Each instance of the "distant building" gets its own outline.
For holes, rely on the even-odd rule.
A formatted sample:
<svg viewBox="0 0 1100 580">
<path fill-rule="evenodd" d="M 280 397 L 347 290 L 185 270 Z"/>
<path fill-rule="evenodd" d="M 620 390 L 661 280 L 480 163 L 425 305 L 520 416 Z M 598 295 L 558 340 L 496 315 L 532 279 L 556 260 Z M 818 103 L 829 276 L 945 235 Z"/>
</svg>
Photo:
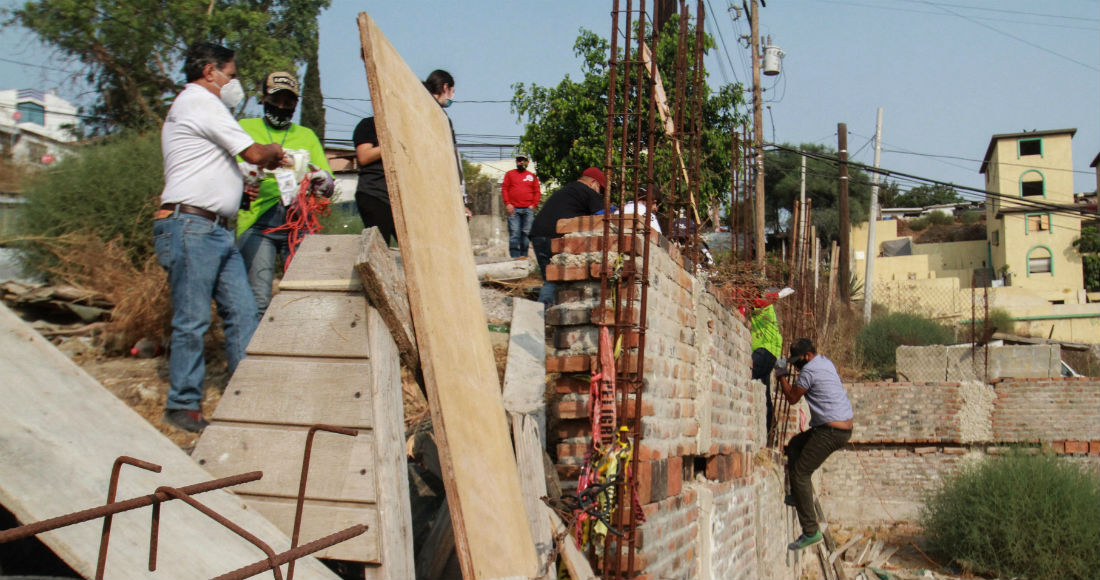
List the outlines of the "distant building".
<svg viewBox="0 0 1100 580">
<path fill-rule="evenodd" d="M 78 111 L 74 105 L 52 93 L 34 89 L 0 90 L 0 155 L 3 159 L 22 164 L 47 164 L 72 152 L 72 144 L 76 139 L 69 129 L 79 125 Z"/>
</svg>

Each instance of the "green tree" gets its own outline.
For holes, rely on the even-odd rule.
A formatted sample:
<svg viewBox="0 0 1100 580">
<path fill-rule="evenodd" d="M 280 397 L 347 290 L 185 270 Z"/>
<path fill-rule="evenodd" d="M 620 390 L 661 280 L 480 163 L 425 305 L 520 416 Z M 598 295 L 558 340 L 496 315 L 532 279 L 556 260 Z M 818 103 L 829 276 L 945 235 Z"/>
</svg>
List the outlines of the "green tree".
<svg viewBox="0 0 1100 580">
<path fill-rule="evenodd" d="M 500 194 L 500 185 L 498 181 L 482 173 L 479 166 L 462 159 L 462 163 L 467 194 L 469 198 L 471 211 L 476 215 L 488 215 L 492 213 L 492 197 Z"/>
<path fill-rule="evenodd" d="M 302 91 L 300 119 L 301 125 L 311 129 L 323 144 L 325 136 L 325 117 L 323 99 L 320 83 L 319 65 L 316 50 L 315 50 L 306 66 L 306 71 Z"/>
<path fill-rule="evenodd" d="M 796 147 L 812 156 L 807 156 L 806 179 L 806 198 L 812 203 L 813 223 L 818 229 L 818 235 L 824 240 L 839 239 L 839 172 L 837 163 L 818 157 L 833 158 L 837 156 L 835 150 L 823 145 L 809 143 Z M 789 226 L 789 217 L 781 223 L 779 210 L 792 211 L 796 200 L 800 198 L 801 182 L 801 154 L 787 149 L 796 149 L 793 145 L 785 144 L 783 149 L 767 151 L 765 161 L 765 221 L 768 226 L 785 231 Z M 864 171 L 849 165 L 849 210 L 851 224 L 858 224 L 867 221 L 871 184 L 871 179 Z"/>
<path fill-rule="evenodd" d="M 1082 256 L 1083 264 L 1084 285 L 1088 291 L 1095 291 L 1100 290 L 1100 232 L 1096 226 L 1084 226 L 1081 231 L 1082 235 L 1072 242 Z"/>
<path fill-rule="evenodd" d="M 521 144 L 536 162 L 540 180 L 566 183 L 575 179 L 588 166 L 602 166 L 604 161 L 610 46 L 607 40 L 590 31 L 582 29 L 574 45 L 574 53 L 582 62 L 582 78 L 576 81 L 567 75 L 555 88 L 517 83 L 511 107 L 521 121 L 527 120 Z M 730 149 L 730 129 L 744 122 L 736 109 L 744 102 L 740 85 L 724 85 L 715 91 L 703 82 L 700 146 L 699 214 L 704 216 L 712 204 L 728 204 Z M 654 54 L 666 93 L 671 98 L 676 94 L 675 75 L 671 74 L 676 57 L 678 17 L 673 17 L 666 25 L 658 40 Z M 670 175 L 679 168 L 670 140 L 659 125 L 655 134 L 655 167 L 659 175 Z M 708 36 L 705 51 L 709 52 L 715 45 Z M 642 142 L 648 139 L 648 130 L 643 127 Z M 694 38 L 693 26 L 689 29 L 688 38 Z M 648 102 L 643 99 L 642 110 L 647 110 Z M 693 87 L 687 87 L 685 94 L 689 94 Z"/>
<path fill-rule="evenodd" d="M 961 203 L 965 201 L 954 188 L 944 185 L 935 184 L 917 186 L 895 197 L 892 201 L 893 207 L 925 207 L 942 204 Z"/>
<path fill-rule="evenodd" d="M 317 16 L 332 0 L 227 0 L 204 2 L 172 0 L 151 3 L 139 0 L 30 0 L 14 11 L 6 24 L 20 24 L 86 71 L 84 80 L 92 86 L 98 97 L 88 112 L 93 116 L 86 121 L 95 135 L 127 128 L 139 129 L 160 126 L 174 96 L 184 83 L 181 70 L 187 45 L 202 40 L 217 42 L 236 49 L 240 76 L 245 87 L 259 87 L 265 75 L 274 70 L 296 70 L 317 43 Z"/>
</svg>

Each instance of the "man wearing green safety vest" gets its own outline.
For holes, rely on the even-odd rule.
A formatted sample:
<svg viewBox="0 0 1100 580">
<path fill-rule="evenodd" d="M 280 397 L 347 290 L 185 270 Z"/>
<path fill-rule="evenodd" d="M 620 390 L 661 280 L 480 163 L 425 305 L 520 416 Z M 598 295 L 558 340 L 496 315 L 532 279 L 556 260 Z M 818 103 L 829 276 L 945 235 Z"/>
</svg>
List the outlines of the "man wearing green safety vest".
<svg viewBox="0 0 1100 580">
<path fill-rule="evenodd" d="M 261 144 L 276 143 L 283 147 L 291 164 L 256 177 L 259 181 L 258 193 L 251 203 L 239 211 L 237 223 L 238 245 L 246 266 L 250 286 L 256 301 L 258 320 L 262 318 L 270 302 L 277 255 L 287 256 L 290 251 L 287 230 L 271 231 L 286 224 L 288 207 L 298 195 L 301 178 L 308 178 L 313 192 L 330 198 L 334 192 L 334 182 L 322 145 L 312 130 L 292 122 L 299 96 L 299 86 L 296 78 L 289 72 L 273 72 L 266 77 L 260 101 L 264 108 L 264 117 L 240 119 L 240 125 L 256 142 Z"/>
<path fill-rule="evenodd" d="M 766 430 L 770 433 L 774 420 L 774 405 L 772 396 L 770 376 L 782 352 L 783 342 L 773 304 L 778 299 L 794 292 L 787 287 L 780 291 L 775 288 L 770 288 L 765 291 L 765 297 L 754 299 L 750 320 L 752 344 L 752 379 L 762 381 L 766 389 Z"/>
</svg>

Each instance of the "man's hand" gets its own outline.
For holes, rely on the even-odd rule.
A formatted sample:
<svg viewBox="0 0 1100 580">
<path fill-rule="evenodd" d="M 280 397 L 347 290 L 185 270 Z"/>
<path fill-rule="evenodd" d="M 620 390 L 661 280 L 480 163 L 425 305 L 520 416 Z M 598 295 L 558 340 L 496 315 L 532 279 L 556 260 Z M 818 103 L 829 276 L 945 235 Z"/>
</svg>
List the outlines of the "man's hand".
<svg viewBox="0 0 1100 580">
<path fill-rule="evenodd" d="M 506 212 L 509 217 L 514 215 L 515 211 L 515 207 L 511 204 L 506 204 L 505 209 Z"/>
<path fill-rule="evenodd" d="M 776 360 L 775 371 L 775 376 L 778 378 L 784 377 L 789 374 L 788 367 L 788 362 L 786 358 L 780 358 Z"/>
<path fill-rule="evenodd" d="M 278 144 L 261 145 L 257 143 L 254 143 L 240 154 L 241 158 L 250 163 L 265 169 L 273 170 L 280 167 L 283 162 L 285 153 L 282 147 Z"/>
<path fill-rule="evenodd" d="M 258 197 L 259 189 L 259 181 L 254 181 L 246 180 L 244 185 L 243 194 L 250 203 Z"/>
<path fill-rule="evenodd" d="M 331 198 L 334 192 L 334 180 L 328 172 L 323 170 L 316 170 L 306 174 L 306 178 L 310 181 L 312 192 L 327 198 Z"/>
</svg>

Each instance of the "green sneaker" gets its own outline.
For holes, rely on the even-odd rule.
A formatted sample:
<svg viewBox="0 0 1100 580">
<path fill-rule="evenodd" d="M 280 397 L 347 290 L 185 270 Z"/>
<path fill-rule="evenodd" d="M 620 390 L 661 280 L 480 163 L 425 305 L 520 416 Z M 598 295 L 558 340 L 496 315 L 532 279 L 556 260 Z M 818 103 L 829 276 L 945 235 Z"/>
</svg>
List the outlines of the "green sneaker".
<svg viewBox="0 0 1100 580">
<path fill-rule="evenodd" d="M 808 535 L 804 533 L 801 535 L 793 542 L 788 545 L 788 549 L 794 551 L 800 550 L 823 541 L 823 535 L 820 530 L 811 535 Z"/>
</svg>

